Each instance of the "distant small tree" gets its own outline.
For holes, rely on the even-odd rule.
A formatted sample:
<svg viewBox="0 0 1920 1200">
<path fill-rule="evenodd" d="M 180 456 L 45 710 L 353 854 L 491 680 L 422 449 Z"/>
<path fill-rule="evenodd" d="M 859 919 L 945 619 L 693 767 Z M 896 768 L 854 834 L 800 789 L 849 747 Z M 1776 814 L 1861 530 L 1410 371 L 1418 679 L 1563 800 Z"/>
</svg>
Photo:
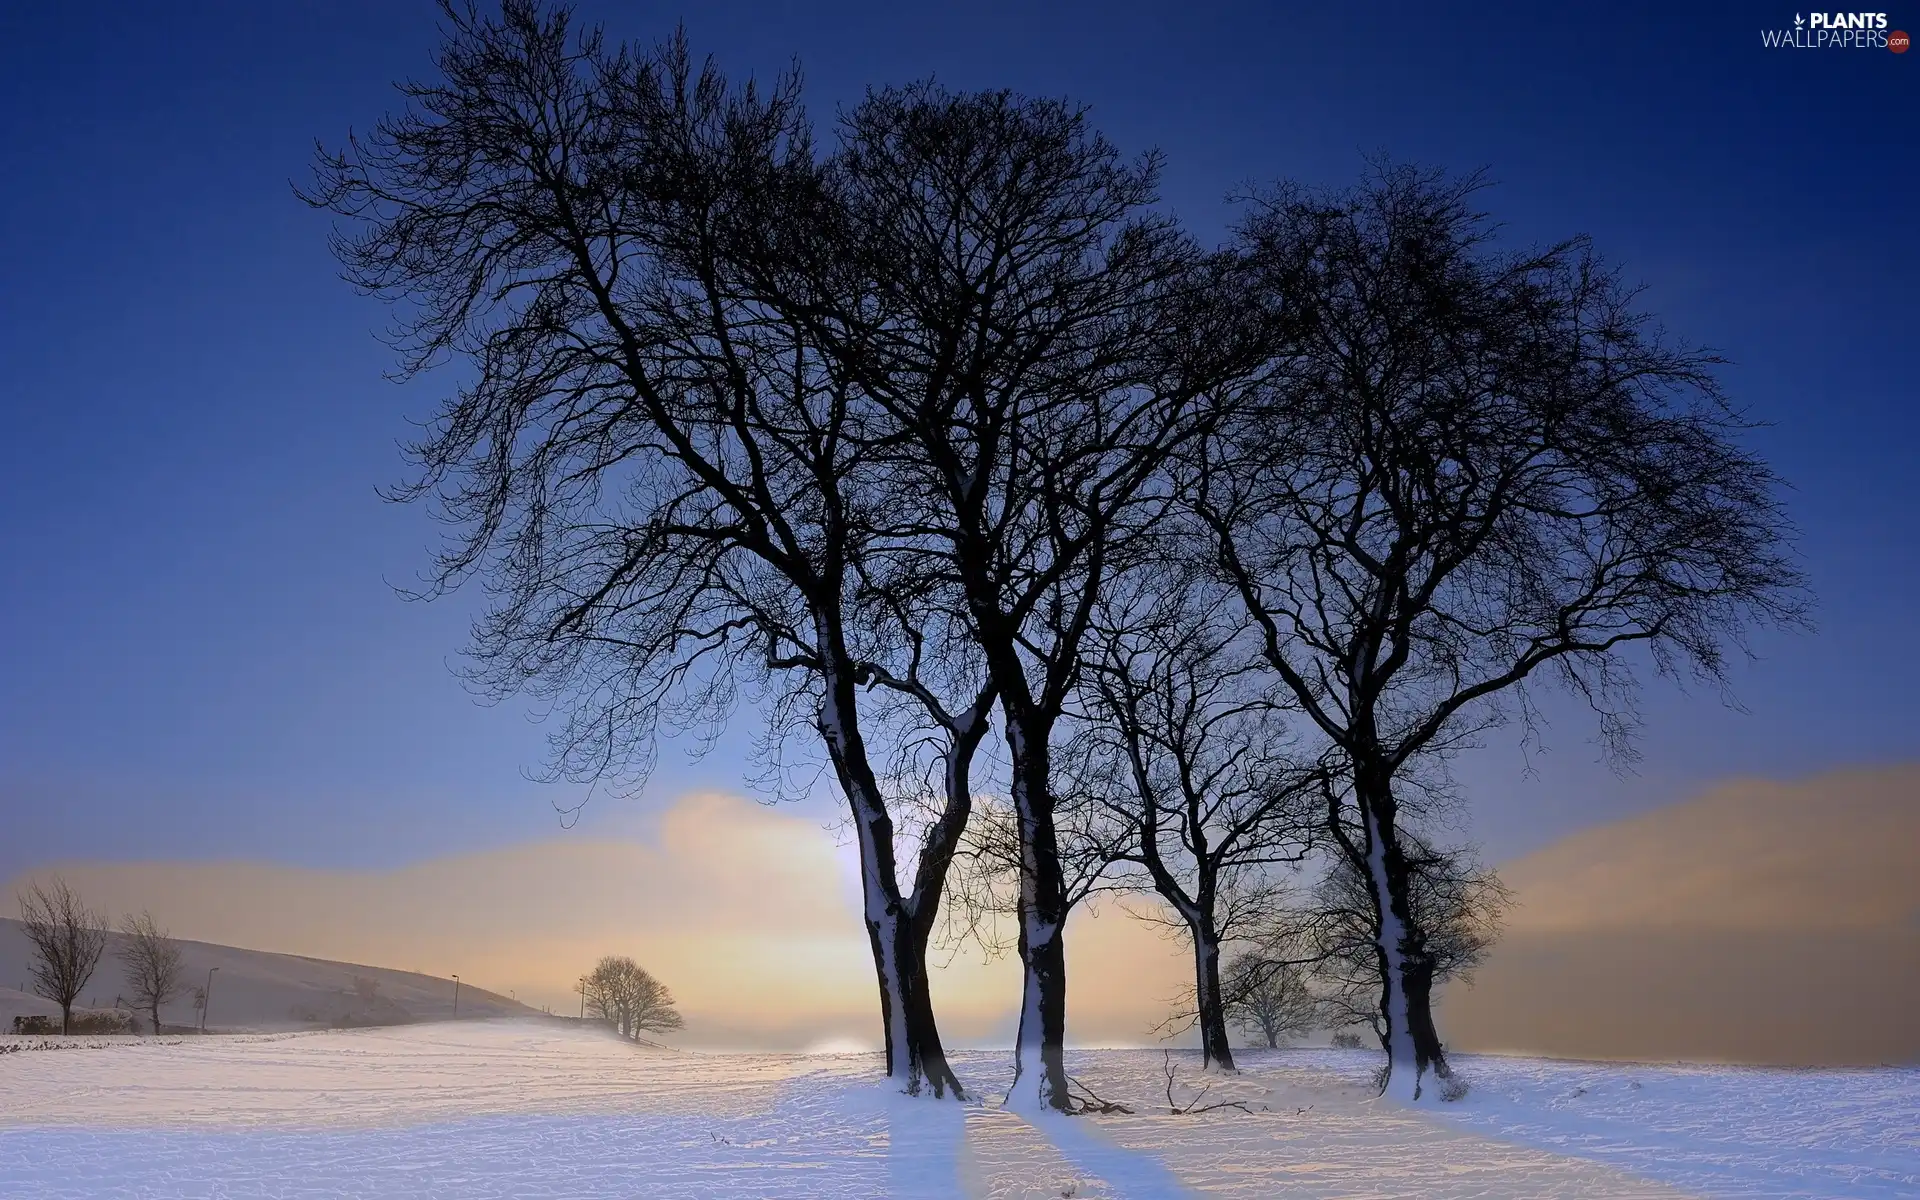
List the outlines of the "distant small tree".
<svg viewBox="0 0 1920 1200">
<path fill-rule="evenodd" d="M 685 1021 L 675 1008 L 669 989 L 628 956 L 604 956 L 582 982 L 587 1008 L 591 1014 L 610 1023 L 621 1036 L 636 1039 L 644 1032 L 669 1032 L 683 1027 Z"/>
<path fill-rule="evenodd" d="M 1222 993 L 1226 1018 L 1257 1039 L 1253 1044 L 1275 1049 L 1310 1031 L 1320 1023 L 1322 1006 L 1310 990 L 1304 973 L 1294 964 L 1254 954 L 1244 954 L 1230 961 L 1222 975 Z"/>
<path fill-rule="evenodd" d="M 104 917 L 88 909 L 64 880 L 57 876 L 44 884 L 35 883 L 19 895 L 22 926 L 32 948 L 31 977 L 34 992 L 60 1005 L 63 1035 L 71 1029 L 73 1004 L 91 979 L 105 948 L 107 936 Z"/>
<path fill-rule="evenodd" d="M 645 971 L 636 967 L 629 1020 L 630 1036 L 637 1037 L 643 1032 L 663 1033 L 678 1030 L 684 1026 L 684 1018 L 677 1012 L 669 988 Z"/>
<path fill-rule="evenodd" d="M 182 987 L 182 954 L 179 944 L 157 925 L 149 912 L 127 916 L 122 923 L 123 939 L 118 950 L 135 1005 L 149 1014 L 154 1034 L 161 1032 L 159 1008 L 180 994 Z"/>
<path fill-rule="evenodd" d="M 1333 1034 L 1330 1044 L 1337 1049 L 1362 1049 L 1364 1044 L 1360 1034 L 1350 1030 L 1344 1030 Z"/>
</svg>

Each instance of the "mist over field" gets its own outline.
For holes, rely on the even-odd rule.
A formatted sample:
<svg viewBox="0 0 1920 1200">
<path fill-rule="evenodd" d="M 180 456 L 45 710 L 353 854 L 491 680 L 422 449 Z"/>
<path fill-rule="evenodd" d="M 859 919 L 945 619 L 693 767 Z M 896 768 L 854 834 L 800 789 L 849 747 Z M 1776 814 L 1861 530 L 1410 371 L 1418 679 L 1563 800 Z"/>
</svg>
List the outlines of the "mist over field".
<svg viewBox="0 0 1920 1200">
<path fill-rule="evenodd" d="M 1451 984 L 1441 1003 L 1451 1042 L 1464 1051 L 1792 1065 L 1869 1065 L 1920 1062 L 1916 1026 L 1900 1018 L 1920 981 L 1920 876 L 1909 868 L 1920 834 L 1920 767 L 1845 771 L 1792 782 L 1733 780 L 1686 802 L 1578 834 L 1499 867 L 1516 897 L 1499 942 L 1470 982 Z M 737 797 L 702 793 L 672 806 L 649 841 L 558 840 L 383 872 L 329 872 L 250 864 L 60 864 L 57 869 L 109 912 L 146 906 L 168 914 L 181 937 L 446 976 L 564 1014 L 579 1004 L 572 981 L 606 946 L 625 948 L 672 982 L 690 1021 L 677 1043 L 718 1049 L 797 1050 L 826 1044 L 875 1047 L 854 868 L 834 833 L 802 818 Z M 1161 1045 L 1159 1027 L 1186 981 L 1185 948 L 1121 906 L 1111 901 L 1076 918 L 1070 1010 L 1076 1045 Z M 1006 1037 L 1017 1014 L 1019 978 L 1009 955 L 990 961 L 970 944 L 941 957 L 935 989 L 957 1045 L 989 1046 Z M 229 1025 L 272 1027 L 287 1019 L 281 1005 L 226 1010 Z M 24 947 L 0 928 L 0 987 L 24 971 Z"/>
</svg>

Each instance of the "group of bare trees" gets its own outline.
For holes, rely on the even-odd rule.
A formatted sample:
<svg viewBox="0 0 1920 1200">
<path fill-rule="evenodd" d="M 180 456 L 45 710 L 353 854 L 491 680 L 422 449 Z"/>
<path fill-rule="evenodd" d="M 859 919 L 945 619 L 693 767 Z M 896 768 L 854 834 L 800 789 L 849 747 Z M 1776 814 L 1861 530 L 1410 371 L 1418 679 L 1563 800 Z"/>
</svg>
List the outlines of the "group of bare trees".
<svg viewBox="0 0 1920 1200">
<path fill-rule="evenodd" d="M 494 601 L 474 631 L 474 679 L 500 695 L 528 690 L 555 701 L 557 776 L 643 780 L 662 733 L 712 730 L 746 700 L 767 714 L 769 770 L 778 779 L 809 727 L 844 798 L 859 859 L 890 1071 L 909 1091 L 962 1092 L 941 1048 L 926 960 L 960 863 L 1002 868 L 1023 972 L 1015 1092 L 1027 1102 L 1071 1109 L 1063 1058 L 1068 910 L 1101 880 L 1154 893 L 1192 941 L 1203 1048 L 1228 1063 L 1227 1014 L 1279 1031 L 1306 962 L 1380 1032 L 1397 1096 L 1448 1070 L 1430 1010 L 1433 985 L 1471 959 L 1439 916 L 1487 896 L 1420 837 L 1454 753 L 1500 725 L 1532 722 L 1531 684 L 1550 678 L 1591 703 L 1612 745 L 1629 737 L 1636 667 L 1716 678 L 1744 628 L 1797 619 L 1802 601 L 1770 470 L 1737 445 L 1743 422 L 1718 392 L 1712 354 L 1673 343 L 1584 239 L 1509 252 L 1471 203 L 1479 181 L 1383 164 L 1345 193 L 1281 185 L 1249 195 L 1227 243 L 1203 248 L 1158 203 L 1159 156 L 1126 159 L 1067 102 L 919 84 L 872 91 L 818 138 L 795 77 L 735 86 L 676 38 L 651 54 L 613 43 L 537 0 L 507 0 L 497 16 L 450 4 L 433 79 L 404 86 L 407 108 L 320 160 L 307 200 L 344 218 L 333 246 L 353 284 L 393 301 L 407 371 L 457 360 L 465 372 L 413 451 L 420 471 L 399 496 L 432 500 L 454 533 L 436 567 L 440 590 L 483 574 Z M 1281 904 L 1280 883 L 1311 856 L 1328 863 L 1315 904 Z M 1264 965 L 1222 980 L 1222 947 L 1244 942 Z"/>
<path fill-rule="evenodd" d="M 23 931 L 29 944 L 31 981 L 35 992 L 61 1006 L 61 1033 L 71 1031 L 74 1005 L 93 977 L 110 939 L 105 916 L 89 908 L 65 880 L 57 876 L 28 886 L 18 897 Z M 181 948 L 146 912 L 123 919 L 117 953 L 124 969 L 128 994 L 137 1009 L 148 1015 L 155 1034 L 161 1031 L 160 1008 L 183 993 Z"/>
<path fill-rule="evenodd" d="M 607 1022 L 623 1037 L 640 1040 L 645 1033 L 665 1033 L 683 1028 L 684 1020 L 676 1008 L 669 989 L 632 959 L 625 956 L 604 956 L 589 974 L 581 978 L 579 986 L 585 1011 L 596 1019 Z"/>
</svg>

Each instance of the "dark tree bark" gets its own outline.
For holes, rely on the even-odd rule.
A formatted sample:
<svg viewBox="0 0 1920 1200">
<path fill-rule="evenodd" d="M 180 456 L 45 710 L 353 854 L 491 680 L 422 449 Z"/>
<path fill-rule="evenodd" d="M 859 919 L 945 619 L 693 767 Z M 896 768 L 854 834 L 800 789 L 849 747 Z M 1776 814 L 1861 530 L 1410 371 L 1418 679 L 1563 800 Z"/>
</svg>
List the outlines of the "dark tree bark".
<svg viewBox="0 0 1920 1200">
<path fill-rule="evenodd" d="M 1225 1003 L 1220 974 L 1220 941 L 1208 923 L 1203 922 L 1192 929 L 1196 974 L 1196 997 L 1198 1029 L 1203 1057 L 1203 1065 L 1216 1065 L 1228 1071 L 1236 1069 L 1227 1028 Z"/>
<path fill-rule="evenodd" d="M 910 1092 L 928 1084 L 936 1097 L 966 1095 L 948 1064 L 934 1018 L 926 960 L 928 930 L 936 915 L 939 888 L 967 813 L 963 807 L 957 813 L 951 803 L 929 835 L 920 860 L 914 896 L 902 896 L 897 883 L 894 826 L 856 724 L 843 716 L 854 704 L 850 681 L 822 708 L 821 729 L 844 793 L 852 804 L 862 868 L 865 919 L 876 964 L 888 1061 L 897 1064 Z M 967 785 L 963 767 L 958 767 L 960 787 Z M 931 895 L 921 890 L 921 883 L 934 885 Z"/>
<path fill-rule="evenodd" d="M 1401 1072 L 1403 1081 L 1410 1064 L 1416 1085 L 1408 1100 L 1421 1098 L 1418 1080 L 1429 1074 L 1444 1077 L 1450 1073 L 1436 1041 L 1423 1047 L 1413 1033 L 1416 1026 L 1410 981 L 1417 976 L 1432 981 L 1432 961 L 1426 945 L 1427 929 L 1413 914 L 1409 867 L 1397 826 L 1398 810 L 1389 783 L 1374 772 L 1356 776 L 1354 791 L 1366 833 L 1363 842 L 1343 848 L 1362 865 L 1378 933 L 1374 940 L 1381 986 L 1380 1008 L 1390 1065 Z M 1430 1012 L 1424 1022 L 1431 1028 Z"/>
<path fill-rule="evenodd" d="M 923 1062 L 923 1068 L 939 1096 L 943 1079 L 957 1096 L 965 1097 L 948 1065 L 933 1013 L 927 959 L 949 873 L 972 808 L 972 761 L 988 729 L 988 711 L 994 696 L 989 688 L 964 712 L 953 716 L 929 696 L 922 702 L 949 733 L 941 776 L 943 804 L 940 816 L 924 836 L 912 893 L 906 901 L 908 924 L 905 960 L 914 989 L 909 993 L 913 1002 L 907 1017 L 907 1029 Z"/>
<path fill-rule="evenodd" d="M 1403 971 L 1407 991 L 1409 1029 L 1417 1062 L 1429 1064 L 1440 1078 L 1448 1078 L 1451 1074 L 1433 1015 L 1432 1000 L 1436 971 L 1430 955 L 1419 961 L 1408 963 Z"/>
<path fill-rule="evenodd" d="M 1007 725 L 1012 771 L 1011 797 L 1019 835 L 1019 878 L 1018 949 L 1023 968 L 1022 1003 L 1016 1038 L 1016 1094 L 1025 1076 L 1030 1089 L 1026 1099 L 1063 1111 L 1071 1111 L 1071 1096 L 1064 1064 L 1066 984 L 1064 932 L 1069 906 L 1053 810 L 1051 755 L 1051 720 L 1026 705 L 1008 706 Z"/>
</svg>

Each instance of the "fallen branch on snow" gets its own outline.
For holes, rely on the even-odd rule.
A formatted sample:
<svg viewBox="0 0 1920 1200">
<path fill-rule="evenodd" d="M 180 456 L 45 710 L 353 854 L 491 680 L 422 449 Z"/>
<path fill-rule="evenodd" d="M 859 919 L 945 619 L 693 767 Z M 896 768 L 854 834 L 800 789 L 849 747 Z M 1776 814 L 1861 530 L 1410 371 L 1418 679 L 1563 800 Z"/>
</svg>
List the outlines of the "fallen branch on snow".
<svg viewBox="0 0 1920 1200">
<path fill-rule="evenodd" d="M 1070 1091 L 1069 1100 L 1071 1104 L 1079 1106 L 1070 1110 L 1076 1115 L 1087 1113 L 1112 1114 L 1132 1114 L 1134 1110 L 1128 1106 L 1101 1098 L 1076 1077 L 1068 1076 Z M 1073 1088 L 1077 1088 L 1085 1095 L 1072 1095 Z"/>
</svg>

